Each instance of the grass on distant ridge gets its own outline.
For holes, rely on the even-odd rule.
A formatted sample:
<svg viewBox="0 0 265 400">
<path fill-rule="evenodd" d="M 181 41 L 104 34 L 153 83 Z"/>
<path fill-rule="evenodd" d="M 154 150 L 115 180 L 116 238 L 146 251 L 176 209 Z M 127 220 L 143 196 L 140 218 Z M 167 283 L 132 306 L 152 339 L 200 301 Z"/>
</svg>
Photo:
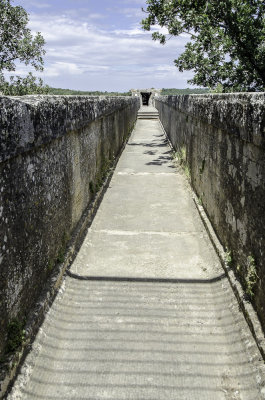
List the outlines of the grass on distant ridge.
<svg viewBox="0 0 265 400">
<path fill-rule="evenodd" d="M 87 95 L 92 96 L 90 95 L 98 96 L 102 95 L 107 96 L 130 96 L 131 94 L 130 92 L 126 92 L 122 93 L 118 92 L 110 92 L 104 91 L 106 92 L 98 91 L 86 91 L 76 90 L 57 88 L 52 88 L 50 87 L 48 92 L 49 94 L 58 95 Z"/>
<path fill-rule="evenodd" d="M 102 95 L 107 96 L 130 96 L 132 92 L 124 92 L 92 91 L 87 91 L 75 90 L 49 87 L 48 92 L 49 94 L 58 95 L 79 95 L 98 96 Z M 209 93 L 209 89 L 197 88 L 193 89 L 189 88 L 184 89 L 170 88 L 163 88 L 161 94 L 164 95 L 171 95 L 194 94 L 204 94 Z"/>
<path fill-rule="evenodd" d="M 164 95 L 174 95 L 193 94 L 205 94 L 210 92 L 210 90 L 209 89 L 201 88 L 193 88 L 195 89 L 188 88 L 184 89 L 168 88 L 169 89 L 163 88 L 161 94 Z"/>
</svg>

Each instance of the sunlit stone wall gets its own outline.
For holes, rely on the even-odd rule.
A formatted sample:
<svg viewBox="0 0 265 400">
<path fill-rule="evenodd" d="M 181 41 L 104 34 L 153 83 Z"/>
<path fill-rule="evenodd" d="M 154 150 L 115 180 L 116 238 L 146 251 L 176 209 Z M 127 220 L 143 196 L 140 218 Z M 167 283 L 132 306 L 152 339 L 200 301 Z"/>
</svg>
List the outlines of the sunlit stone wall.
<svg viewBox="0 0 265 400">
<path fill-rule="evenodd" d="M 265 93 L 242 93 L 240 94 L 222 94 L 171 96 L 162 96 L 155 100 L 162 123 L 174 147 L 187 165 L 186 169 L 190 174 L 192 186 L 200 199 L 221 242 L 231 256 L 234 270 L 241 281 L 246 293 L 251 289 L 254 294 L 249 296 L 256 308 L 264 328 L 265 326 Z M 256 284 L 251 286 L 250 277 L 253 267 L 256 271 Z"/>
</svg>

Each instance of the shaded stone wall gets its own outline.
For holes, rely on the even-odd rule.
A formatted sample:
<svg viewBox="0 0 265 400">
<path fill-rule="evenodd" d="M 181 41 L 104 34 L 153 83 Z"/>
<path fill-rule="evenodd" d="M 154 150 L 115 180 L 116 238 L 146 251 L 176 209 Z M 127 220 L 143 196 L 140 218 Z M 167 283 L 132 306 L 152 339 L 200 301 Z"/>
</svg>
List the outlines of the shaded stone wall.
<svg viewBox="0 0 265 400">
<path fill-rule="evenodd" d="M 46 280 L 57 262 L 60 262 L 70 237 L 80 219 L 100 185 L 108 168 L 112 164 L 133 127 L 139 106 L 139 99 L 127 97 L 45 96 L 25 96 L 20 98 L 0 97 L 0 294 L 0 354 L 4 348 L 8 323 L 14 318 L 22 320 L 37 299 Z"/>
<path fill-rule="evenodd" d="M 242 284 L 245 291 L 255 306 L 262 324 L 265 329 L 265 190 L 265 93 L 243 93 L 236 94 L 191 95 L 181 96 L 161 96 L 156 101 L 162 123 L 174 147 L 187 164 L 191 178 L 191 183 L 201 202 L 221 242 L 231 256 L 234 269 Z"/>
</svg>

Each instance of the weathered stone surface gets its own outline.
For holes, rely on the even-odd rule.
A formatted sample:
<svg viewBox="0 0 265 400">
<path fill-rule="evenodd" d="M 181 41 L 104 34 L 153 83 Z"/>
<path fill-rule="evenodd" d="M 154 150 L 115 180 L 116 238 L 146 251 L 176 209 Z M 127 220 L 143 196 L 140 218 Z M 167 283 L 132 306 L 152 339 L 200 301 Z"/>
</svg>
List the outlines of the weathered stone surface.
<svg viewBox="0 0 265 400">
<path fill-rule="evenodd" d="M 72 400 L 76 399 L 149 400 L 252 400 L 265 399 L 264 387 L 265 381 L 263 361 L 258 362 L 260 355 L 224 273 L 199 216 L 183 173 L 173 162 L 169 145 L 158 120 L 139 119 L 118 163 L 102 202 L 57 297 L 51 307 L 12 388 L 7 400 Z"/>
<path fill-rule="evenodd" d="M 265 93 L 243 93 L 236 94 L 173 96 L 163 96 L 155 101 L 164 127 L 174 147 L 178 150 L 186 149 L 186 161 L 190 170 L 192 186 L 201 200 L 206 211 L 221 242 L 232 254 L 234 268 L 244 287 L 247 291 L 250 269 L 248 256 L 253 256 L 258 279 L 253 288 L 254 295 L 252 299 L 264 329 L 265 327 L 265 260 L 264 256 L 265 242 L 265 112 Z"/>
<path fill-rule="evenodd" d="M 67 241 L 90 202 L 107 169 L 116 157 L 133 127 L 140 101 L 136 98 L 113 97 L 59 96 L 26 96 L 20 98 L 0 97 L 0 104 L 0 247 L 0 354 L 4 348 L 8 322 L 14 318 L 22 319 L 36 301 L 47 278 L 56 262 L 62 257 Z"/>
</svg>

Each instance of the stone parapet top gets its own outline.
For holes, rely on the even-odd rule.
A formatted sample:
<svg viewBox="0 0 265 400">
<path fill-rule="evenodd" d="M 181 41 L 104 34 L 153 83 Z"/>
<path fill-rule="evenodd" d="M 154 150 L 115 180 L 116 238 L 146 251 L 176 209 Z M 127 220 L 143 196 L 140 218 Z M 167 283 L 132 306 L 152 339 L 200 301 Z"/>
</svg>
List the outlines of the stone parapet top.
<svg viewBox="0 0 265 400">
<path fill-rule="evenodd" d="M 139 102 L 137 98 L 126 96 L 83 96 L 39 95 L 18 96 L 0 96 L 0 163 L 19 154 L 39 146 L 64 135 L 69 131 L 77 131 L 86 127 L 92 121 Z"/>
<path fill-rule="evenodd" d="M 265 93 L 255 93 L 236 93 L 214 94 L 200 94 L 188 95 L 166 96 L 158 96 L 155 100 L 165 103 L 170 107 L 172 107 L 199 120 L 225 130 L 232 134 L 239 136 L 242 140 L 250 142 L 258 146 L 265 145 Z"/>
</svg>

